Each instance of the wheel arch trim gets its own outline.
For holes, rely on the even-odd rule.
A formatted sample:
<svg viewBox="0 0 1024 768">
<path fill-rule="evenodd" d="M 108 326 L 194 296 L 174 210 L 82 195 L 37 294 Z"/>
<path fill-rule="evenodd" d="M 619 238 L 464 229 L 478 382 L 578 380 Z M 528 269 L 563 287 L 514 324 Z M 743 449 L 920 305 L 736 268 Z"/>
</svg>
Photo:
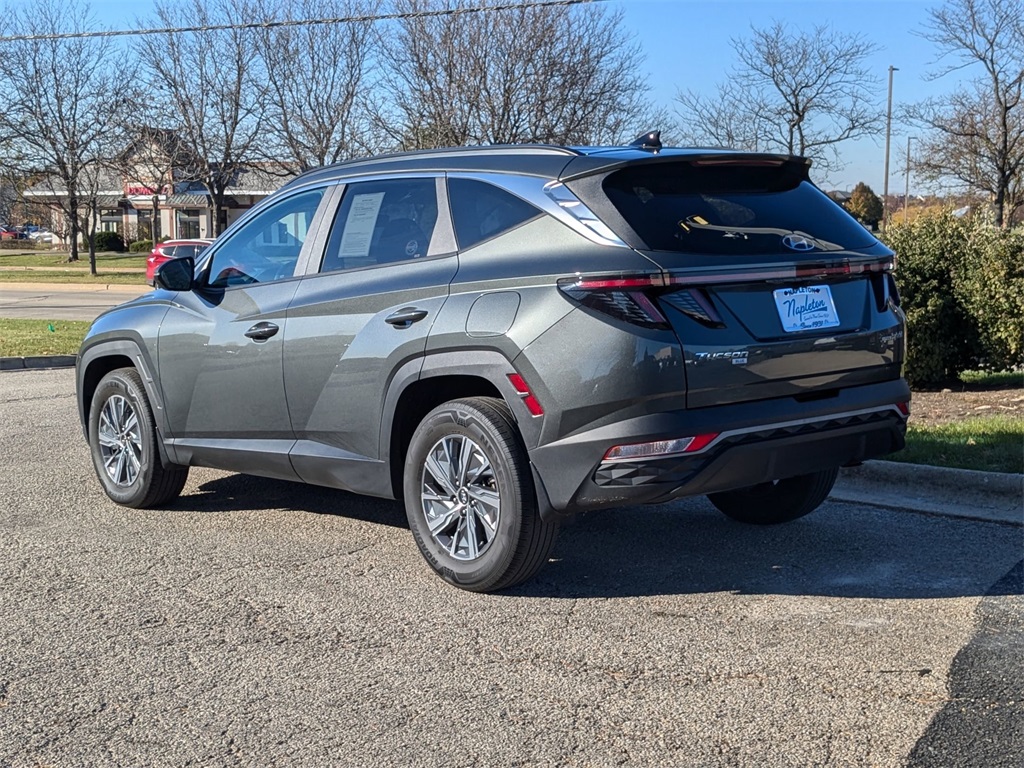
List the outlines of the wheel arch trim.
<svg viewBox="0 0 1024 768">
<path fill-rule="evenodd" d="M 487 349 L 466 349 L 431 353 L 408 361 L 395 372 L 384 395 L 379 454 L 385 463 L 392 464 L 395 451 L 401 449 L 396 445 L 395 422 L 401 399 L 411 386 L 434 379 L 459 377 L 481 380 L 495 390 L 511 409 L 520 435 L 528 452 L 538 444 L 543 418 L 532 416 L 507 376 L 518 372 L 505 355 L 495 350 Z M 467 393 L 467 397 L 477 393 Z"/>
<path fill-rule="evenodd" d="M 164 440 L 169 433 L 161 392 L 154 375 L 155 365 L 146 348 L 139 340 L 127 338 L 98 341 L 80 352 L 76 368 L 76 387 L 79 415 L 84 434 L 88 440 L 89 412 L 93 395 L 102 377 L 111 371 L 124 366 L 113 362 L 119 363 L 125 361 L 139 372 L 154 419 L 157 432 L 157 444 L 161 461 L 165 466 L 176 462 Z"/>
</svg>

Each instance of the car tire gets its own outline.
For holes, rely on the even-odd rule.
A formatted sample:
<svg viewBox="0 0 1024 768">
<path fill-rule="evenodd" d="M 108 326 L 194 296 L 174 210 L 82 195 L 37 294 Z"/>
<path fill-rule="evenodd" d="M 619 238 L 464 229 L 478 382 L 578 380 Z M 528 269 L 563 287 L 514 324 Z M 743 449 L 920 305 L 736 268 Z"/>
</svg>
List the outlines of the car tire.
<svg viewBox="0 0 1024 768">
<path fill-rule="evenodd" d="M 95 470 L 107 495 L 118 504 L 134 508 L 150 508 L 164 505 L 180 495 L 188 476 L 188 466 L 164 465 L 161 461 L 157 444 L 158 436 L 151 408 L 141 377 L 134 368 L 121 368 L 108 373 L 100 382 L 91 401 L 89 417 L 89 442 Z"/>
<path fill-rule="evenodd" d="M 545 564 L 557 538 L 558 524 L 540 519 L 528 457 L 508 405 L 499 399 L 478 397 L 447 402 L 428 413 L 413 433 L 404 467 L 404 497 L 407 516 L 415 541 L 427 562 L 446 582 L 468 591 L 489 592 L 507 588 L 531 578 Z"/>
<path fill-rule="evenodd" d="M 709 494 L 708 499 L 729 518 L 744 523 L 767 525 L 789 522 L 811 513 L 825 500 L 831 491 L 838 473 L 838 467 L 826 470 L 731 491 Z"/>
</svg>

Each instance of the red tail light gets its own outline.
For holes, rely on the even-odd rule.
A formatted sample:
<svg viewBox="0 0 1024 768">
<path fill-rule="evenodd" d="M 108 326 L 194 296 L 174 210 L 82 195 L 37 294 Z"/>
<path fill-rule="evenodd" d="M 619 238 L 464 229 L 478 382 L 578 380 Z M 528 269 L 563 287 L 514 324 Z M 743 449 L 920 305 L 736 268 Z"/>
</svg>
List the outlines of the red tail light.
<svg viewBox="0 0 1024 768">
<path fill-rule="evenodd" d="M 558 288 L 571 299 L 589 308 L 642 327 L 665 330 L 670 327 L 668 321 L 645 291 L 665 287 L 665 278 L 661 273 L 653 274 L 606 276 L 581 276 L 559 280 Z"/>
</svg>

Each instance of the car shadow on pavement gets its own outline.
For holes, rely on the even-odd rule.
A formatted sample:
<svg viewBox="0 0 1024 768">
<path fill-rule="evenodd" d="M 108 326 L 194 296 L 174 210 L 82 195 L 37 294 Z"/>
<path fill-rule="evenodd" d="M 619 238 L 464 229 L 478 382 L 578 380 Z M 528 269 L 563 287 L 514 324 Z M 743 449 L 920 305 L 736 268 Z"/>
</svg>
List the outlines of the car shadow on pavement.
<svg viewBox="0 0 1024 768">
<path fill-rule="evenodd" d="M 300 483 L 241 474 L 231 474 L 201 484 L 197 490 L 189 490 L 170 505 L 170 509 L 188 510 L 203 513 L 283 509 L 320 514 L 339 515 L 356 520 L 403 528 L 409 528 L 402 506 L 394 501 L 353 494 L 343 491 Z"/>
<path fill-rule="evenodd" d="M 806 518 L 778 526 L 752 526 L 730 521 L 701 497 L 658 506 L 601 511 L 580 516 L 564 526 L 551 560 L 534 580 L 506 593 L 521 596 L 567 598 L 616 597 L 718 592 L 888 599 L 923 599 L 984 596 L 1021 557 L 1024 547 L 1024 531 L 1017 527 L 888 510 L 856 504 L 828 502 Z"/>
<path fill-rule="evenodd" d="M 604 510 L 580 515 L 565 521 L 549 562 L 534 579 L 499 594 L 507 597 L 604 598 L 716 592 L 893 599 L 981 597 L 1019 560 L 1024 549 L 1024 529 L 1007 525 L 889 510 L 860 504 L 830 501 L 805 518 L 779 526 L 751 526 L 729 520 L 701 496 L 661 505 Z M 231 473 L 186 491 L 170 508 L 205 513 L 282 509 L 328 515 L 400 528 L 409 527 L 400 503 L 297 483 Z M 408 541 L 410 562 L 420 556 L 410 535 Z"/>
</svg>

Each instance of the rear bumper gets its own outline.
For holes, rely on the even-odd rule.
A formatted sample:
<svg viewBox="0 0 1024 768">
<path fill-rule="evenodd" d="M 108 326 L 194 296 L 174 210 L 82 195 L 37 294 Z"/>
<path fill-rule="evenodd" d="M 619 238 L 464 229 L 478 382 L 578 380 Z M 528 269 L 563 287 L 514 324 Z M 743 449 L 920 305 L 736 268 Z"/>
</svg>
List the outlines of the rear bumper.
<svg viewBox="0 0 1024 768">
<path fill-rule="evenodd" d="M 614 506 L 662 502 L 677 498 L 734 489 L 879 457 L 901 449 L 905 443 L 906 418 L 895 404 L 910 401 L 909 389 L 903 380 L 847 389 L 828 399 L 802 403 L 789 398 L 648 415 L 582 433 L 530 451 L 543 507 L 556 514 Z M 697 453 L 629 460 L 604 461 L 605 454 L 611 446 L 671 439 L 718 432 L 718 437 Z"/>
</svg>

